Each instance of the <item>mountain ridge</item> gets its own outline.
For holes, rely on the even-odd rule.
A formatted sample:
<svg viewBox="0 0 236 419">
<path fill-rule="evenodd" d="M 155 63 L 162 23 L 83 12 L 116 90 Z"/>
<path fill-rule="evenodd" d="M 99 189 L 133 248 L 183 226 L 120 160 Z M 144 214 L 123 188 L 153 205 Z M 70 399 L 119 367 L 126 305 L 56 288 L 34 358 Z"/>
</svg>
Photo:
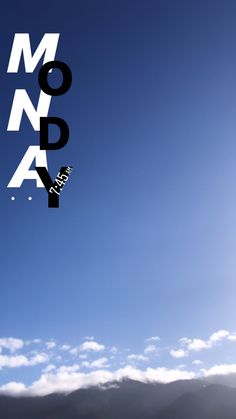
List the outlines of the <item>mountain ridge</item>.
<svg viewBox="0 0 236 419">
<path fill-rule="evenodd" d="M 45 396 L 18 396 L 0 395 L 0 419 L 7 419 L 190 419 L 196 419 L 200 417 L 204 419 L 236 419 L 236 389 L 220 384 L 213 384 L 203 380 L 180 380 L 166 384 L 160 383 L 143 383 L 129 379 L 118 382 L 111 382 L 102 387 L 92 387 L 84 389 L 80 389 L 68 394 L 55 393 Z"/>
</svg>

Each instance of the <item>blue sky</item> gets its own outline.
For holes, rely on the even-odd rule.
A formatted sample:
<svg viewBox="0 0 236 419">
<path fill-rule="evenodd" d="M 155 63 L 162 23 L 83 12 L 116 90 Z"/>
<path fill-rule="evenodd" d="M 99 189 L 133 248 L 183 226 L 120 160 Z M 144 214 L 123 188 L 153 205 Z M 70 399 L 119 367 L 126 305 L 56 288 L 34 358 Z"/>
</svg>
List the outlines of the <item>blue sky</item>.
<svg viewBox="0 0 236 419">
<path fill-rule="evenodd" d="M 32 360 L 16 368 L 9 368 L 9 359 L 3 358 L 0 373 L 0 386 L 12 381 L 30 384 L 39 378 L 46 363 L 58 367 L 55 358 L 64 344 L 77 349 L 91 336 L 108 351 L 104 354 L 88 352 L 108 360 L 110 372 L 124 367 L 132 361 L 124 355 L 127 348 L 133 354 L 145 356 L 145 339 L 159 336 L 158 351 L 138 368 L 158 367 L 175 368 L 186 362 L 170 355 L 170 351 L 179 349 L 179 338 L 201 339 L 208 348 L 203 348 L 205 369 L 217 364 L 235 364 L 233 335 L 235 331 L 236 170 L 235 159 L 236 106 L 235 1 L 186 1 L 100 0 L 57 2 L 41 2 L 40 8 L 29 1 L 6 3 L 1 12 L 1 62 L 0 121 L 2 165 L 0 182 L 2 251 L 1 255 L 0 336 L 22 340 L 23 346 L 12 350 L 0 344 L 2 356 L 11 357 L 20 354 Z M 38 96 L 37 68 L 33 74 L 26 74 L 22 65 L 18 74 L 6 74 L 13 38 L 16 32 L 30 32 L 33 49 L 37 46 L 45 32 L 60 32 L 60 38 L 56 57 L 69 65 L 73 74 L 73 83 L 69 93 L 52 99 L 49 116 L 62 116 L 70 126 L 70 141 L 62 150 L 48 153 L 49 172 L 56 174 L 61 165 L 70 164 L 75 168 L 62 193 L 59 209 L 47 209 L 47 193 L 43 190 L 38 190 L 33 182 L 25 182 L 21 189 L 8 190 L 7 185 L 28 146 L 39 144 L 39 137 L 25 116 L 19 133 L 6 131 L 15 88 L 25 88 L 36 105 Z M 121 365 L 113 365 L 108 355 L 113 345 L 121 351 Z M 78 359 L 61 358 L 59 365 L 82 365 L 78 349 Z M 209 344 L 212 334 L 223 329 L 227 334 L 214 345 Z M 31 352 L 49 356 L 34 367 Z M 50 357 L 46 343 L 53 339 L 56 343 L 55 353 Z M 187 354 L 186 371 L 192 371 L 192 352 Z M 40 338 L 40 344 L 26 344 Z"/>
</svg>

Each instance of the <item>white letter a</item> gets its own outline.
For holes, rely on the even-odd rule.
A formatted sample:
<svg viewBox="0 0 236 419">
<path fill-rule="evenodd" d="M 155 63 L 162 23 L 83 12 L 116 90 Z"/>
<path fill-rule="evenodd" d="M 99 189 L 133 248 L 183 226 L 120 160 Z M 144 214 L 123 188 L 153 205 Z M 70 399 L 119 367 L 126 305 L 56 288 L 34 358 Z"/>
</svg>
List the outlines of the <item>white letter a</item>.
<svg viewBox="0 0 236 419">
<path fill-rule="evenodd" d="M 15 188 L 19 188 L 22 184 L 25 179 L 29 179 L 36 180 L 37 187 L 44 187 L 44 186 L 36 170 L 29 170 L 31 166 L 34 159 L 35 159 L 35 166 L 41 166 L 47 168 L 47 158 L 45 150 L 40 150 L 40 146 L 29 146 L 29 147 L 22 159 L 12 178 L 7 187 Z"/>
</svg>

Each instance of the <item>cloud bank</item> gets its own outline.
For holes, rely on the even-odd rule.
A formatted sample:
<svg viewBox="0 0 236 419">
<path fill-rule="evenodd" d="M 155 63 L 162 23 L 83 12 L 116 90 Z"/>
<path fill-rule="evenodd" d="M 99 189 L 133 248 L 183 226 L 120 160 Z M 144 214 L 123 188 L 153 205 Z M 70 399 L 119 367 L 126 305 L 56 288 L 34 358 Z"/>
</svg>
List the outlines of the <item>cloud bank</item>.
<svg viewBox="0 0 236 419">
<path fill-rule="evenodd" d="M 231 344 L 233 352 L 236 341 L 236 333 L 231 333 L 226 330 L 218 330 L 205 339 L 198 337 L 183 337 L 178 340 L 177 346 L 167 347 L 163 344 L 159 336 L 153 336 L 144 340 L 142 352 L 132 352 L 130 348 L 123 349 L 98 342 L 92 337 L 87 337 L 76 346 L 51 339 L 45 341 L 41 339 L 35 339 L 24 341 L 18 338 L 8 337 L 0 338 L 0 393 L 16 395 L 45 395 L 55 392 L 67 393 L 78 389 L 105 384 L 112 381 L 120 381 L 126 378 L 144 382 L 158 382 L 167 383 L 177 380 L 209 377 L 215 375 L 227 375 L 236 372 L 236 363 L 232 362 L 227 363 L 221 356 L 221 362 L 206 365 L 202 359 L 192 359 L 195 353 L 200 354 L 204 357 L 204 352 Z M 24 377 L 28 376 L 26 369 L 32 368 L 38 378 L 27 385 L 24 382 Z M 10 378 L 14 373 L 14 369 L 20 369 L 22 376 L 22 381 L 12 379 L 6 380 L 7 374 Z M 180 358 L 186 358 L 185 365 L 177 365 Z"/>
</svg>

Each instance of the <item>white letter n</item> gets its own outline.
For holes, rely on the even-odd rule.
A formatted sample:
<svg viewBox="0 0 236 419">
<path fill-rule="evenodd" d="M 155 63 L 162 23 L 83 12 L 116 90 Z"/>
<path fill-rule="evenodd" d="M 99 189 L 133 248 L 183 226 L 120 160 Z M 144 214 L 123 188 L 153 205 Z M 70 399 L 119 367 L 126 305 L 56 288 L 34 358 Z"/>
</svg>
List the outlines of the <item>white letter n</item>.
<svg viewBox="0 0 236 419">
<path fill-rule="evenodd" d="M 27 93 L 24 89 L 17 89 L 15 92 L 7 129 L 7 131 L 19 131 L 23 112 L 24 109 L 35 131 L 40 131 L 40 117 L 47 117 L 51 100 L 51 96 L 47 95 L 42 90 L 40 93 L 37 109 L 37 111 L 34 107 Z"/>
</svg>

